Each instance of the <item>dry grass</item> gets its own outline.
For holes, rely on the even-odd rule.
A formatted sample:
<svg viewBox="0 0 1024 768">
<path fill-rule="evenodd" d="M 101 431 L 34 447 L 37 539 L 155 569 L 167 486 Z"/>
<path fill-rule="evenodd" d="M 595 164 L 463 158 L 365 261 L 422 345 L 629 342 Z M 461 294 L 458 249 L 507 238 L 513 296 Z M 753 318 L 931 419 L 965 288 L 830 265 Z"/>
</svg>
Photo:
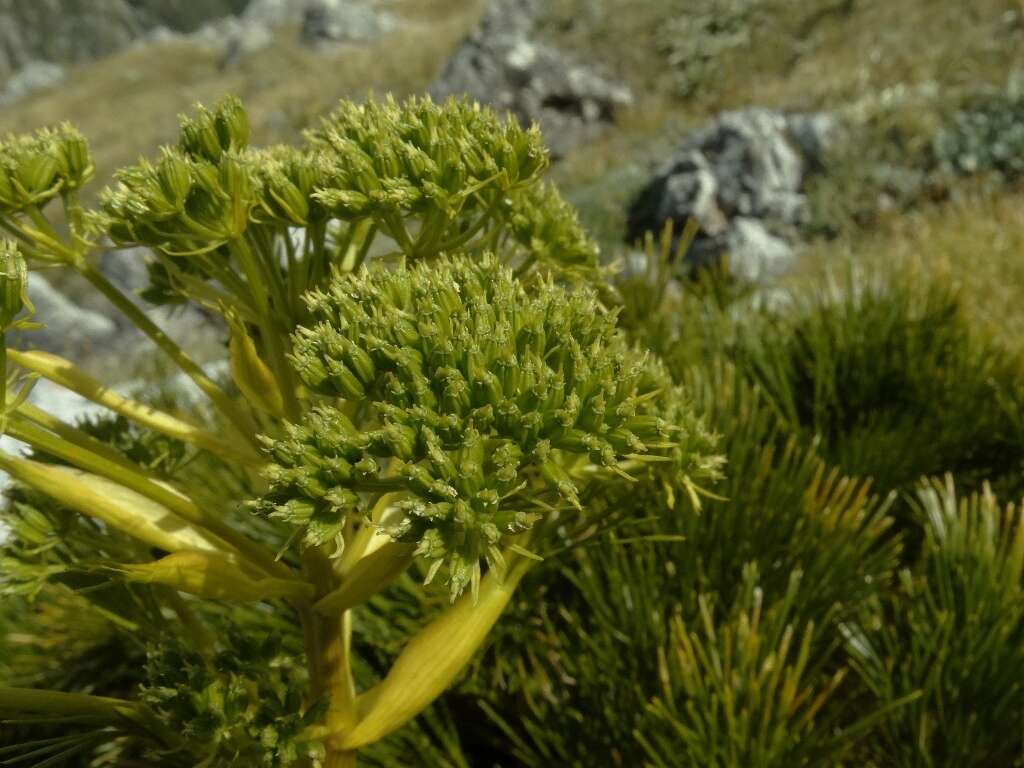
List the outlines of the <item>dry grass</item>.
<svg viewBox="0 0 1024 768">
<path fill-rule="evenodd" d="M 1021 10 L 1017 0 L 973 0 L 969 3 L 928 0 L 825 0 L 814 3 L 784 3 L 790 10 L 779 15 L 779 22 L 757 27 L 750 49 L 735 57 L 723 75 L 721 106 L 750 103 L 762 103 L 806 109 L 833 108 L 900 86 L 907 88 L 934 83 L 946 90 L 981 83 L 1002 83 L 1008 70 L 1024 63 L 1024 29 L 1008 23 L 1007 13 Z"/>
<path fill-rule="evenodd" d="M 751 4 L 750 43 L 716 60 L 713 81 L 706 83 L 698 96 L 681 105 L 687 113 L 710 113 L 752 104 L 801 108 L 833 108 L 898 85 L 909 87 L 934 82 L 946 88 L 981 82 L 1002 82 L 1009 67 L 1024 64 L 1024 11 L 1019 0 L 811 0 L 762 0 Z M 628 4 L 585 0 L 552 0 L 548 37 L 588 58 L 599 57 L 615 74 L 630 81 L 642 93 L 671 98 L 673 85 L 670 73 L 655 51 L 655 36 L 666 20 L 687 13 L 691 0 L 632 0 Z"/>
<path fill-rule="evenodd" d="M 803 256 L 797 276 L 818 273 L 838 259 L 851 258 L 856 264 L 913 262 L 931 272 L 945 275 L 959 286 L 968 310 L 998 338 L 1011 347 L 1024 350 L 1024 206 L 1024 192 L 1004 193 L 982 189 L 965 190 L 959 199 L 940 205 L 930 206 L 883 223 L 877 231 L 853 233 L 838 241 L 816 243 Z"/>
</svg>

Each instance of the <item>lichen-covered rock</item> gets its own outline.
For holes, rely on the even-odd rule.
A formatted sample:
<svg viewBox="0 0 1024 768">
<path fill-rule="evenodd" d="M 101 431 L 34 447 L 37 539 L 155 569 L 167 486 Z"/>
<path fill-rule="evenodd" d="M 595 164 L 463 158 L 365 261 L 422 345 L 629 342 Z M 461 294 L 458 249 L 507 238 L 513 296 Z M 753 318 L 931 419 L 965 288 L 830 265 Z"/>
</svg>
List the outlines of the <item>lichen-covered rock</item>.
<svg viewBox="0 0 1024 768">
<path fill-rule="evenodd" d="M 34 92 L 51 88 L 57 85 L 64 79 L 65 69 L 59 65 L 51 62 L 35 60 L 24 65 L 7 82 L 0 90 L 0 105 L 11 104 Z"/>
<path fill-rule="evenodd" d="M 109 343 L 117 331 L 117 324 L 107 316 L 84 308 L 76 304 L 55 288 L 38 272 L 34 272 L 29 282 L 28 293 L 36 311 L 35 318 L 45 326 L 40 330 L 25 331 L 25 340 L 31 342 L 32 346 L 61 354 L 95 352 L 98 346 Z"/>
<path fill-rule="evenodd" d="M 271 27 L 300 26 L 303 41 L 310 43 L 333 41 L 361 42 L 375 39 L 395 28 L 396 21 L 394 16 L 357 0 L 252 0 L 241 18 L 247 23 L 256 23 Z"/>
<path fill-rule="evenodd" d="M 807 201 L 803 191 L 804 179 L 818 165 L 836 127 L 834 118 L 824 114 L 790 115 L 774 110 L 756 108 L 724 114 L 686 139 L 663 165 L 630 206 L 627 222 L 627 239 L 637 241 L 648 231 L 659 232 L 668 221 L 672 221 L 678 234 L 692 217 L 701 228 L 686 258 L 691 265 L 707 265 L 727 254 L 732 272 L 753 280 L 782 271 L 793 255 L 792 240 L 807 219 Z"/>
<path fill-rule="evenodd" d="M 117 51 L 146 36 L 150 30 L 163 27 L 179 32 L 190 32 L 207 20 L 227 16 L 242 9 L 248 0 L 0 0 L 0 83 L 31 62 L 41 60 L 62 64 L 93 60 Z"/>
<path fill-rule="evenodd" d="M 438 98 L 466 95 L 475 100 L 490 104 L 500 112 L 510 112 L 525 125 L 538 121 L 553 156 L 562 156 L 575 145 L 598 136 L 612 121 L 616 110 L 631 103 L 632 95 L 628 88 L 607 79 L 593 67 L 571 61 L 555 48 L 532 40 L 531 36 L 541 5 L 534 0 L 500 0 L 491 6 L 476 30 L 455 52 L 431 91 Z"/>
<path fill-rule="evenodd" d="M 365 5 L 343 0 L 316 0 L 306 5 L 302 17 L 301 38 L 308 44 L 318 44 L 328 42 L 361 42 L 373 40 L 393 30 L 397 25 L 395 17 Z"/>
</svg>

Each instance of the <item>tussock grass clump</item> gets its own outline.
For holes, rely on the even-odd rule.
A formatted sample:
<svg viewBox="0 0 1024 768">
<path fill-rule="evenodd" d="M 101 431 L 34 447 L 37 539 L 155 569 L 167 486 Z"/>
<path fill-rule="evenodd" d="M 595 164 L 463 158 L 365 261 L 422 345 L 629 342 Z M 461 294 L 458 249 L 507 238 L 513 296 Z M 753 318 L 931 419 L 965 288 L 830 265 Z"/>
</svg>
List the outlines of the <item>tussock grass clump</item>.
<svg viewBox="0 0 1024 768">
<path fill-rule="evenodd" d="M 766 313 L 749 322 L 739 335 L 735 355 L 739 365 L 760 384 L 789 424 L 820 437 L 823 456 L 853 474 L 872 477 L 880 490 L 905 487 L 923 476 L 952 471 L 976 488 L 983 478 L 1014 483 L 1024 459 L 1024 445 L 1009 416 L 1020 399 L 1021 358 L 993 340 L 965 311 L 955 287 L 907 265 L 895 267 L 843 268 L 790 294 L 792 304 L 779 313 Z"/>
</svg>

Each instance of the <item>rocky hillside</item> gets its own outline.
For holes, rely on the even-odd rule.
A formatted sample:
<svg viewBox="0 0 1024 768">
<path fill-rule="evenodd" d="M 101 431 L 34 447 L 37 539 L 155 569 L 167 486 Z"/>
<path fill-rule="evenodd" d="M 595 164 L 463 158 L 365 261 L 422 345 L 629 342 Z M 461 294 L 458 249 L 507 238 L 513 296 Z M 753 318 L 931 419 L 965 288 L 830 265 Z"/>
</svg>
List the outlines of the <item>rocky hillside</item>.
<svg viewBox="0 0 1024 768">
<path fill-rule="evenodd" d="M 0 0 L 0 74 L 42 62 L 67 69 L 45 89 L 10 91 L 0 114 L 0 131 L 22 131 L 70 119 L 92 140 L 101 179 L 170 139 L 177 114 L 231 92 L 243 97 L 260 143 L 293 138 L 342 97 L 362 98 L 367 93 L 469 95 L 527 122 L 538 121 L 557 160 L 551 175 L 578 207 L 609 259 L 629 255 L 632 243 L 671 222 L 679 233 L 690 219 L 700 225 L 685 264 L 709 264 L 727 256 L 737 277 L 761 283 L 790 279 L 844 253 L 863 260 L 928 258 L 930 267 L 956 269 L 995 325 L 1024 329 L 1024 314 L 1008 285 L 1024 282 L 1024 266 L 1011 245 L 1024 237 L 1019 211 L 1024 149 L 1024 69 L 1024 18 L 1018 0 L 978 0 L 967 9 L 953 0 L 728 0 L 640 0 L 624 5 L 583 0 L 460 2 L 453 0 L 89 0 Z M 77 289 L 55 274 L 53 284 L 75 299 Z M 941 226 L 948 218 L 959 222 L 959 231 Z"/>
<path fill-rule="evenodd" d="M 41 60 L 59 64 L 76 64 L 101 58 L 124 48 L 159 27 L 183 32 L 192 31 L 208 20 L 243 11 L 247 0 L 0 0 L 0 82 L 30 63 Z"/>
</svg>

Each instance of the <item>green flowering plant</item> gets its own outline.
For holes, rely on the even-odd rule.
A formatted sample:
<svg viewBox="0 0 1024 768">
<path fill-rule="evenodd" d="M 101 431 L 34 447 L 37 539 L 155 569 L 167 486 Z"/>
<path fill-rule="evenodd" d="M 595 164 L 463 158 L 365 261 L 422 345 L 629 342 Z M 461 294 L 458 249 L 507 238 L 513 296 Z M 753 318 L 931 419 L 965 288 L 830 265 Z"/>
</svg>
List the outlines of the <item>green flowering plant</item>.
<svg viewBox="0 0 1024 768">
<path fill-rule="evenodd" d="M 207 396 L 203 416 L 121 394 L 61 357 L 39 350 L 6 349 L 3 363 L 27 384 L 3 401 L 4 433 L 30 447 L 31 455 L 0 453 L 0 466 L 15 482 L 3 515 L 12 535 L 2 547 L 0 593 L 22 600 L 51 601 L 99 617 L 132 664 L 116 688 L 99 690 L 57 677 L 52 687 L 0 687 L 0 714 L 17 730 L 0 757 L 47 766 L 104 754 L 150 765 L 346 766 L 429 707 L 468 666 L 531 568 L 614 526 L 626 488 L 642 488 L 666 505 L 699 504 L 702 483 L 719 473 L 714 441 L 662 364 L 619 332 L 595 249 L 556 190 L 541 179 L 548 161 L 539 133 L 470 103 L 422 100 L 344 103 L 296 146 L 253 147 L 243 106 L 231 99 L 183 119 L 178 144 L 119 172 L 95 210 L 84 210 L 78 192 L 94 171 L 85 141 L 68 126 L 0 143 L 0 274 L 5 328 L 29 328 L 28 268 L 61 267 L 77 271 Z M 195 305 L 221 318 L 228 335 L 229 377 L 219 381 L 95 266 L 105 241 L 146 252 L 150 303 Z M 446 583 L 446 598 L 424 613 L 387 670 L 373 675 L 353 652 L 353 626 L 368 603 L 409 577 Z M 112 420 L 71 425 L 27 401 L 28 384 L 40 376 L 109 410 Z M 50 735 L 20 735 L 26 723 Z"/>
</svg>

